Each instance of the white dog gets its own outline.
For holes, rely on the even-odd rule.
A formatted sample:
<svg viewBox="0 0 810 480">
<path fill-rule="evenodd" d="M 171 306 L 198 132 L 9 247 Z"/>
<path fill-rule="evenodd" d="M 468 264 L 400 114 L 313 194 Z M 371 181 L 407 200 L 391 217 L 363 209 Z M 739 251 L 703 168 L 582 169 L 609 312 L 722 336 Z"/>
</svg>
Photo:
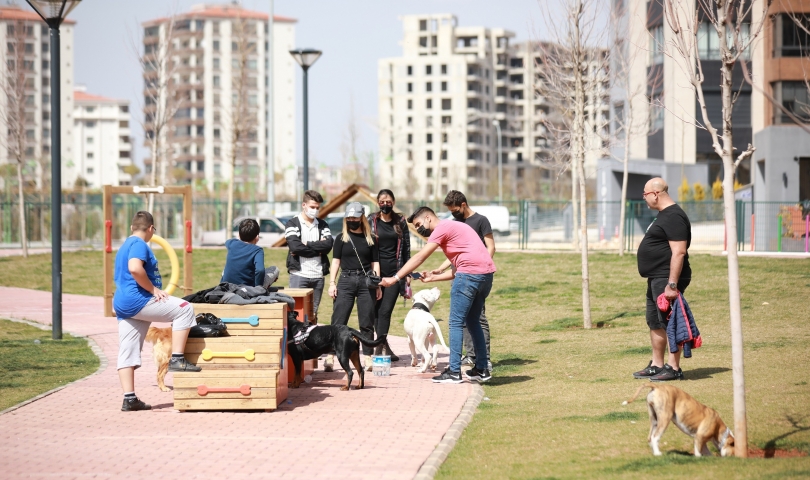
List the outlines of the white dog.
<svg viewBox="0 0 810 480">
<path fill-rule="evenodd" d="M 442 353 L 447 353 L 449 350 L 444 341 L 440 327 L 431 312 L 433 306 L 440 296 L 440 289 L 434 288 L 422 290 L 414 294 L 413 299 L 414 306 L 407 315 L 404 321 L 404 328 L 408 336 L 410 349 L 412 356 L 412 366 L 418 366 L 417 349 L 422 355 L 422 364 L 419 369 L 421 373 L 425 373 L 428 367 L 435 371 L 437 366 L 438 346 L 434 337 L 438 336 L 442 349 Z"/>
</svg>

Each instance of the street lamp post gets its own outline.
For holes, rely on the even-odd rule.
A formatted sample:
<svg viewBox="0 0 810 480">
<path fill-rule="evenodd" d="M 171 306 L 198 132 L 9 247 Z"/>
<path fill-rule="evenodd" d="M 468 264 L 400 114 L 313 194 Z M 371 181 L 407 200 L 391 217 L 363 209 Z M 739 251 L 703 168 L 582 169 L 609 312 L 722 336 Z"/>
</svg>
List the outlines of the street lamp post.
<svg viewBox="0 0 810 480">
<path fill-rule="evenodd" d="M 62 338 L 62 284 L 61 219 L 61 88 L 60 49 L 60 26 L 69 13 L 79 4 L 80 0 L 25 0 L 49 26 L 50 42 L 51 99 L 51 186 L 52 274 L 52 338 L 57 340 Z"/>
<path fill-rule="evenodd" d="M 289 52 L 302 68 L 303 72 L 303 170 L 303 191 L 309 190 L 308 151 L 308 70 L 322 54 L 321 51 L 313 49 L 296 49 Z"/>
<path fill-rule="evenodd" d="M 492 121 L 493 126 L 496 128 L 497 138 L 497 152 L 498 160 L 497 158 L 498 168 L 498 204 L 500 205 L 503 199 L 502 192 L 502 147 L 501 130 L 500 125 L 498 119 Z"/>
</svg>

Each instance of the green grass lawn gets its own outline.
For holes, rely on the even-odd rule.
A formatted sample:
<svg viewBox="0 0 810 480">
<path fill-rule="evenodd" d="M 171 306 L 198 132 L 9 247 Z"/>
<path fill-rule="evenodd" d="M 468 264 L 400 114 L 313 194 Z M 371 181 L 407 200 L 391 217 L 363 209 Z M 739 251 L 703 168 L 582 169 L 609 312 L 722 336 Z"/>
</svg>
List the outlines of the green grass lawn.
<svg viewBox="0 0 810 480">
<path fill-rule="evenodd" d="M 60 342 L 52 340 L 50 331 L 42 330 L 22 323 L 0 320 L 0 411 L 4 409 L 52 389 L 86 376 L 96 371 L 99 365 L 99 360 L 89 347 L 86 340 L 65 334 Z"/>
<path fill-rule="evenodd" d="M 651 476 L 702 478 L 810 478 L 810 458 L 746 459 L 692 458 L 692 440 L 672 425 L 662 439 L 663 458 L 653 458 L 646 442 L 649 425 L 643 399 L 628 406 L 620 406 L 640 385 L 630 374 L 646 365 L 650 357 L 648 332 L 644 319 L 645 281 L 638 276 L 634 256 L 591 255 L 591 299 L 595 329 L 582 330 L 579 255 L 496 254 L 499 271 L 486 307 L 492 330 L 494 378 L 484 387 L 489 400 L 485 400 L 439 473 L 439 478 L 647 478 Z M 810 452 L 810 376 L 807 367 L 810 356 L 810 260 L 741 258 L 741 266 L 749 440 L 752 445 Z M 691 258 L 694 277 L 686 294 L 704 339 L 704 346 L 682 362 L 687 379 L 677 385 L 717 411 L 729 425 L 733 425 L 731 363 L 725 257 L 696 255 Z M 29 258 L 0 258 L 0 284 L 46 290 L 50 285 L 50 256 L 42 255 Z M 101 252 L 67 253 L 64 258 L 65 292 L 101 295 Z M 197 249 L 195 253 L 195 290 L 218 283 L 225 251 Z M 443 293 L 433 313 L 446 320 L 449 308 L 449 284 L 437 284 Z M 406 308 L 399 302 L 392 324 L 392 334 L 401 335 Z M 283 266 L 286 250 L 266 250 L 267 263 Z M 325 296 L 319 318 L 326 323 L 331 315 L 331 301 Z M 167 258 L 158 250 L 164 277 L 169 276 Z M 437 253 L 427 264 L 436 267 L 441 260 Z M 278 282 L 286 285 L 286 274 Z"/>
</svg>

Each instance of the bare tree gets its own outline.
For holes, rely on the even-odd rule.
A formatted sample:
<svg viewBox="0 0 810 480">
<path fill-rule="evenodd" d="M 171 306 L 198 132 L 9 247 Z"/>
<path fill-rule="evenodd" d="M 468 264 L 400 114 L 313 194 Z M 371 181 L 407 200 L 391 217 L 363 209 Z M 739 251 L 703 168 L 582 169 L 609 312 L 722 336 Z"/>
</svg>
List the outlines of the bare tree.
<svg viewBox="0 0 810 480">
<path fill-rule="evenodd" d="M 663 92 L 662 69 L 654 68 L 647 68 L 646 78 L 641 79 L 634 75 L 637 65 L 644 60 L 643 55 L 651 53 L 648 46 L 650 38 L 654 40 L 645 28 L 642 34 L 634 36 L 631 24 L 646 23 L 646 18 L 636 18 L 628 14 L 627 4 L 623 2 L 615 2 L 611 17 L 613 36 L 611 43 L 611 75 L 613 86 L 622 92 L 622 102 L 620 106 L 613 105 L 614 111 L 614 140 L 622 147 L 622 158 L 611 155 L 614 159 L 621 161 L 623 166 L 620 203 L 619 238 L 619 255 L 623 256 L 625 249 L 625 233 L 627 190 L 631 142 L 637 137 L 652 135 L 657 129 L 651 122 L 654 116 L 646 113 L 661 108 L 652 102 L 648 92 L 659 92 L 659 102 Z M 663 45 L 652 45 L 655 49 L 663 48 Z"/>
<path fill-rule="evenodd" d="M 364 181 L 358 150 L 358 146 L 360 141 L 360 129 L 355 116 L 354 109 L 354 96 L 350 93 L 350 109 L 349 116 L 344 133 L 344 139 L 340 146 L 342 161 L 342 178 L 346 184 L 350 184 Z"/>
<path fill-rule="evenodd" d="M 545 126 L 555 139 L 555 157 L 562 170 L 570 169 L 572 176 L 572 203 L 574 207 L 574 214 L 579 230 L 579 247 L 581 255 L 583 322 L 585 328 L 592 328 L 590 308 L 586 193 L 585 158 L 595 138 L 590 132 L 601 132 L 604 127 L 602 117 L 595 110 L 606 92 L 602 92 L 608 66 L 609 56 L 598 46 L 604 44 L 602 36 L 605 32 L 597 25 L 601 7 L 596 0 L 560 0 L 566 14 L 562 22 L 546 4 L 544 11 L 547 26 L 552 33 L 555 43 L 541 43 L 538 68 L 544 76 L 544 81 L 538 83 L 538 93 L 546 97 L 553 106 L 554 113 L 547 116 Z M 603 149 L 600 141 L 597 149 Z"/>
<path fill-rule="evenodd" d="M 30 48 L 29 55 L 33 56 L 34 42 L 33 38 L 27 38 L 27 32 L 34 27 L 22 21 L 8 22 L 8 29 L 5 74 L 2 80 L 2 90 L 5 95 L 6 104 L 4 108 L 0 108 L 0 123 L 5 126 L 7 135 L 0 135 L 0 145 L 5 146 L 10 159 L 16 161 L 16 173 L 18 190 L 20 239 L 24 257 L 28 256 L 27 230 L 26 226 L 23 169 L 26 162 L 27 134 L 27 122 L 34 122 L 33 111 L 28 117 L 26 110 L 27 106 L 33 109 L 35 73 L 33 59 L 26 59 L 26 50 Z"/>
<path fill-rule="evenodd" d="M 255 70 L 255 62 L 256 44 L 255 36 L 256 22 L 249 22 L 244 18 L 240 16 L 231 21 L 232 43 L 231 97 L 226 116 L 229 122 L 230 131 L 229 146 L 229 162 L 231 175 L 228 184 L 228 202 L 226 216 L 226 240 L 230 235 L 233 224 L 234 192 L 237 158 L 245 156 L 245 151 L 248 141 L 255 140 L 257 119 L 257 94 L 252 88 L 257 78 L 251 75 L 251 70 Z"/>
<path fill-rule="evenodd" d="M 173 89 L 177 64 L 174 58 L 175 46 L 175 15 L 171 16 L 161 24 L 144 28 L 143 54 L 138 44 L 133 45 L 143 72 L 144 82 L 144 116 L 141 122 L 150 150 L 152 164 L 149 179 L 149 185 L 166 184 L 166 158 L 170 149 L 166 138 L 170 123 L 180 107 L 181 100 Z M 154 194 L 148 194 L 148 211 L 154 211 Z"/>
<path fill-rule="evenodd" d="M 671 52 L 667 54 L 673 58 L 682 73 L 694 89 L 700 109 L 703 126 L 711 136 L 714 152 L 722 159 L 724 175 L 723 180 L 723 197 L 727 244 L 733 246 L 737 244 L 737 232 L 734 187 L 735 170 L 741 162 L 752 155 L 755 149 L 751 144 L 735 157 L 732 126 L 732 111 L 739 94 L 734 91 L 733 68 L 739 62 L 745 63 L 747 53 L 761 32 L 772 0 L 697 0 L 696 4 L 688 0 L 665 0 L 665 24 L 672 34 L 666 46 L 671 48 Z M 748 446 L 744 375 L 742 321 L 740 302 L 740 288 L 739 263 L 736 248 L 728 248 L 729 307 L 731 330 L 734 409 L 735 455 L 739 457 L 748 457 Z M 721 133 L 710 121 L 703 90 L 704 74 L 698 46 L 698 31 L 701 23 L 708 24 L 717 36 L 720 56 L 722 115 Z M 760 13 L 752 23 L 753 13 Z"/>
</svg>

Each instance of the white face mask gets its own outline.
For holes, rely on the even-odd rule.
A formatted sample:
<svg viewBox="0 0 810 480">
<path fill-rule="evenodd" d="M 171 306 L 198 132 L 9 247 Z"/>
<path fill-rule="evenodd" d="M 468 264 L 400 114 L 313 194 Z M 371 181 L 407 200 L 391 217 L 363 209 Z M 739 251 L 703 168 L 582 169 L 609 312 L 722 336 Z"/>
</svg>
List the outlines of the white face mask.
<svg viewBox="0 0 810 480">
<path fill-rule="evenodd" d="M 311 208 L 306 208 L 305 211 L 306 216 L 310 219 L 314 219 L 318 216 L 319 209 L 315 208 L 309 209 Z"/>
</svg>

